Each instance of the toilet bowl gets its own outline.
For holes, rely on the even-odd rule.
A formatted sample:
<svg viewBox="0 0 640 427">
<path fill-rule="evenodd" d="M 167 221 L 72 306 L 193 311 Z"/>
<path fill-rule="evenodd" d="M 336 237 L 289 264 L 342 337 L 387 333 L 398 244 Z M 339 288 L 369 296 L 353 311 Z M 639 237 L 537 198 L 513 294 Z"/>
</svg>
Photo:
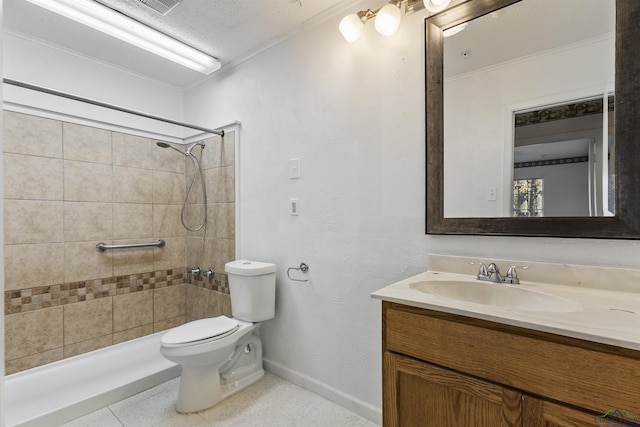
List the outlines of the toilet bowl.
<svg viewBox="0 0 640 427">
<path fill-rule="evenodd" d="M 259 333 L 260 323 L 274 317 L 275 299 L 275 265 L 250 261 L 240 260 L 225 264 L 225 270 L 229 275 L 229 284 L 233 318 L 221 316 L 193 321 L 172 329 L 162 336 L 160 351 L 164 357 L 182 366 L 182 370 L 176 410 L 181 413 L 197 412 L 208 408 L 260 379 L 264 374 L 262 359 L 262 344 Z"/>
</svg>

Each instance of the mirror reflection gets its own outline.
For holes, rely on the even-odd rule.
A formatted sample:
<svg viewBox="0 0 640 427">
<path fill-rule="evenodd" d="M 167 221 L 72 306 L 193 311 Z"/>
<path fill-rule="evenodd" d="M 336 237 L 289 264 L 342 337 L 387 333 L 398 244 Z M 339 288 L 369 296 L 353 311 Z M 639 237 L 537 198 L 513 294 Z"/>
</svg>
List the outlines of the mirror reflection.
<svg viewBox="0 0 640 427">
<path fill-rule="evenodd" d="M 525 0 L 468 22 L 465 28 L 455 34 L 444 34 L 444 216 L 449 218 L 500 217 L 570 217 L 611 216 L 615 214 L 613 111 L 615 60 L 615 0 Z"/>
</svg>

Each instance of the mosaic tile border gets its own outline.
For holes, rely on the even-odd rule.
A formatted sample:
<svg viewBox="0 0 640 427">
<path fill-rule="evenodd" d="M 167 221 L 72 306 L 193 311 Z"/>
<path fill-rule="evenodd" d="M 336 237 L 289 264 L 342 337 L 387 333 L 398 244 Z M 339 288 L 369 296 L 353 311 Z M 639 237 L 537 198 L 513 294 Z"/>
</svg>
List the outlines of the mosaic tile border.
<svg viewBox="0 0 640 427">
<path fill-rule="evenodd" d="M 191 282 L 191 278 L 187 277 L 186 268 L 174 269 L 105 278 L 46 286 L 28 288 L 17 290 L 5 291 L 5 315 L 27 312 L 52 307 L 124 294 L 177 285 Z"/>
<path fill-rule="evenodd" d="M 215 273 L 211 279 L 201 275 L 197 276 L 192 276 L 189 282 L 191 284 L 209 290 L 211 290 L 225 294 L 230 294 L 229 290 L 228 275 L 219 273 Z"/>
</svg>

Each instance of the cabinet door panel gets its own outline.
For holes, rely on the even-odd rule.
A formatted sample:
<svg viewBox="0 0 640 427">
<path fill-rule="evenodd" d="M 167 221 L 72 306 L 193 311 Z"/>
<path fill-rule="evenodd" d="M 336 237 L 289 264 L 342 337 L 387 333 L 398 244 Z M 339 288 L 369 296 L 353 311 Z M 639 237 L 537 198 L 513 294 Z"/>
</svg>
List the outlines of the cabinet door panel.
<svg viewBox="0 0 640 427">
<path fill-rule="evenodd" d="M 613 421 L 607 422 L 600 419 L 599 415 L 560 405 L 528 396 L 525 396 L 523 402 L 523 427 L 592 427 L 600 425 L 604 426 L 606 422 L 607 426 L 619 425 Z"/>
<path fill-rule="evenodd" d="M 394 366 L 395 374 L 385 376 L 385 382 L 393 380 L 394 384 L 385 384 L 392 392 L 387 395 L 396 405 L 396 410 L 391 413 L 393 418 L 385 416 L 385 426 L 484 427 L 504 427 L 519 426 L 521 421 L 521 393 L 454 372 L 398 355 L 388 353 L 384 356 L 393 360 L 386 366 Z"/>
</svg>

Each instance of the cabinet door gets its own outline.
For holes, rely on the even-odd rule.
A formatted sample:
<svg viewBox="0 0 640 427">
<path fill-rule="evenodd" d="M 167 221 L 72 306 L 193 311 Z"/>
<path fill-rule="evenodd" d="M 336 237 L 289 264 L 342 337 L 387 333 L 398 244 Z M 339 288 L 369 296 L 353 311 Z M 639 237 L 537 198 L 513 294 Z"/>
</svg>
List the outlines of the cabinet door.
<svg viewBox="0 0 640 427">
<path fill-rule="evenodd" d="M 430 427 L 515 427 L 521 425 L 522 403 L 522 394 L 517 391 L 499 386 L 397 354 L 386 352 L 384 356 L 383 405 L 383 419 L 385 427 Z"/>
<path fill-rule="evenodd" d="M 560 405 L 525 395 L 523 399 L 523 427 L 592 427 L 600 425 L 605 426 L 609 426 L 620 425 L 613 421 L 602 420 L 599 415 Z"/>
</svg>

